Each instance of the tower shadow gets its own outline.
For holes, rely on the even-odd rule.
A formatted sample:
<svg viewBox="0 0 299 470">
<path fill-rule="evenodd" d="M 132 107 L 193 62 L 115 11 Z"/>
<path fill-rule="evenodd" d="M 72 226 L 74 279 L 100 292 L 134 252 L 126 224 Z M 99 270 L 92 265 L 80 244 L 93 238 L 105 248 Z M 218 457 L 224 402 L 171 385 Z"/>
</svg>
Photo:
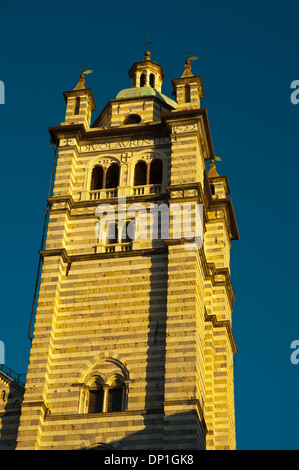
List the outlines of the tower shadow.
<svg viewBox="0 0 299 470">
<path fill-rule="evenodd" d="M 148 435 L 148 444 L 150 444 L 152 449 L 163 449 L 164 419 L 164 408 L 165 376 L 166 342 L 167 299 L 168 273 L 168 258 L 167 247 L 162 248 L 158 248 L 158 253 L 151 255 L 150 294 L 149 303 L 148 325 L 147 350 L 146 377 L 145 398 L 145 428 Z"/>
</svg>

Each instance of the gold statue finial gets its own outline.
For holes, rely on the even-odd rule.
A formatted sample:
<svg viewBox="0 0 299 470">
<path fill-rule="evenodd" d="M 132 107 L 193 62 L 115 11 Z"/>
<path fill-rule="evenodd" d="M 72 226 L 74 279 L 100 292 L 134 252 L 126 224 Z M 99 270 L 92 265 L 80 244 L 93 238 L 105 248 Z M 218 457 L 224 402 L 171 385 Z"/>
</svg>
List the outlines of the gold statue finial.
<svg viewBox="0 0 299 470">
<path fill-rule="evenodd" d="M 86 70 L 84 69 L 88 66 L 83 62 L 83 63 L 84 64 L 79 67 L 82 68 L 82 71 L 78 80 L 78 83 L 74 89 L 81 89 L 85 88 L 85 75 L 89 74 L 93 72 L 92 70 Z"/>
<path fill-rule="evenodd" d="M 187 57 L 185 63 L 185 68 L 184 72 L 182 76 L 183 77 L 193 76 L 192 72 L 191 71 L 191 65 L 190 61 L 196 60 L 199 58 L 196 56 L 191 56 L 190 58 L 189 54 L 191 54 L 191 50 L 190 52 L 187 48 L 187 52 L 183 53 L 187 55 Z"/>
<path fill-rule="evenodd" d="M 214 158 L 210 160 L 210 168 L 208 173 L 208 177 L 211 178 L 215 177 L 219 177 L 219 175 L 216 169 L 215 160 L 217 161 L 221 161 L 223 160 L 219 157 L 214 156 Z"/>
</svg>

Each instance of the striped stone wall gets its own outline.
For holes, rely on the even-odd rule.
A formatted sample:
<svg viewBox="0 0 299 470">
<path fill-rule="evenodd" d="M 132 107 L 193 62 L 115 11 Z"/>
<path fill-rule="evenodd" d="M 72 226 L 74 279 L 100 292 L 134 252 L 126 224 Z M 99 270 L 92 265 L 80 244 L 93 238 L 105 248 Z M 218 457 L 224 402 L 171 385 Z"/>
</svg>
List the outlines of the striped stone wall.
<svg viewBox="0 0 299 470">
<path fill-rule="evenodd" d="M 123 130 L 122 119 L 127 112 L 147 112 L 147 108 L 140 110 L 141 102 L 126 101 L 122 104 L 120 117 L 115 103 L 102 115 L 104 124 L 110 126 L 110 130 L 99 128 L 85 129 L 64 125 L 51 131 L 58 145 L 58 159 L 45 247 L 42 252 L 43 266 L 30 361 L 18 437 L 18 449 L 73 449 L 107 446 L 120 450 L 149 449 L 235 449 L 235 437 L 233 370 L 233 355 L 236 350 L 231 327 L 233 296 L 229 263 L 231 241 L 234 237 L 232 215 L 224 196 L 213 200 L 207 182 L 205 160 L 212 151 L 206 113 L 200 110 L 172 111 L 159 116 L 166 109 L 152 107 L 142 118 L 150 120 L 141 132 L 132 126 Z M 126 210 L 134 203 L 142 204 L 148 216 L 153 204 L 179 205 L 190 204 L 193 226 L 196 219 L 195 204 L 203 204 L 204 242 L 195 250 L 187 249 L 185 234 L 174 238 L 175 223 L 170 224 L 170 237 L 164 240 L 151 240 L 147 229 L 147 239 L 137 240 L 125 248 L 119 241 L 112 248 L 97 238 L 96 227 L 98 220 L 96 209 L 100 203 L 110 204 L 118 216 L 117 197 L 126 196 Z M 106 398 L 110 383 L 117 379 L 123 384 L 122 410 L 111 412 L 103 405 L 102 413 L 89 412 L 89 394 L 96 377 L 101 381 Z M 133 187 L 135 165 L 142 158 L 149 166 L 154 158 L 161 158 L 164 170 L 162 184 L 158 187 L 148 185 L 136 194 Z M 90 194 L 91 173 L 95 164 L 102 164 L 105 169 L 114 162 L 120 167 L 120 184 L 116 191 Z M 217 194 L 225 196 L 225 190 L 219 186 Z"/>
</svg>

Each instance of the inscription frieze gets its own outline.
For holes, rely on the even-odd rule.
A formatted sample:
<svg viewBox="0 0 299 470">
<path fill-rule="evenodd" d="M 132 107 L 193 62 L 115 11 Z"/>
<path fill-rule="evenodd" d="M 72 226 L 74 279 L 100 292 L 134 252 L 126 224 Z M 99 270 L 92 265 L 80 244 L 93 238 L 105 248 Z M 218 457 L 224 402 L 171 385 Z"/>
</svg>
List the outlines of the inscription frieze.
<svg viewBox="0 0 299 470">
<path fill-rule="evenodd" d="M 108 142 L 89 144 L 79 145 L 79 150 L 81 153 L 92 152 L 104 151 L 111 150 L 119 150 L 127 148 L 133 148 L 146 146 L 153 145 L 161 145 L 170 143 L 170 138 L 166 136 L 167 137 L 161 137 L 150 139 L 138 139 L 120 140 L 112 142 Z M 68 146 L 76 144 L 76 139 L 60 139 L 60 146 Z"/>
</svg>

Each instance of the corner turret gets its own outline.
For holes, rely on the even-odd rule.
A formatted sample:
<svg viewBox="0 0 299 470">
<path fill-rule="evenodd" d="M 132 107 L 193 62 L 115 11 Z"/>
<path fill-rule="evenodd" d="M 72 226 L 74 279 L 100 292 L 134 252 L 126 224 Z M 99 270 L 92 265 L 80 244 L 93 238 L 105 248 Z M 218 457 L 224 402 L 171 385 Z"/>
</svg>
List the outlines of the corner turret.
<svg viewBox="0 0 299 470">
<path fill-rule="evenodd" d="M 89 70 L 83 70 L 79 78 L 76 86 L 73 90 L 69 91 L 64 91 L 63 93 L 67 107 L 66 110 L 65 122 L 61 123 L 61 125 L 78 124 L 83 124 L 87 130 L 90 126 L 91 120 L 91 112 L 97 109 L 96 106 L 92 91 L 90 88 L 85 88 L 85 75 L 92 72 Z"/>
<path fill-rule="evenodd" d="M 184 68 L 184 72 L 180 78 L 172 80 L 173 87 L 174 91 L 173 94 L 175 95 L 177 103 L 177 110 L 186 109 L 193 109 L 200 108 L 200 98 L 204 97 L 204 95 L 202 83 L 201 76 L 193 76 L 191 69 L 191 60 L 196 60 L 198 57 L 187 57 Z"/>
</svg>

